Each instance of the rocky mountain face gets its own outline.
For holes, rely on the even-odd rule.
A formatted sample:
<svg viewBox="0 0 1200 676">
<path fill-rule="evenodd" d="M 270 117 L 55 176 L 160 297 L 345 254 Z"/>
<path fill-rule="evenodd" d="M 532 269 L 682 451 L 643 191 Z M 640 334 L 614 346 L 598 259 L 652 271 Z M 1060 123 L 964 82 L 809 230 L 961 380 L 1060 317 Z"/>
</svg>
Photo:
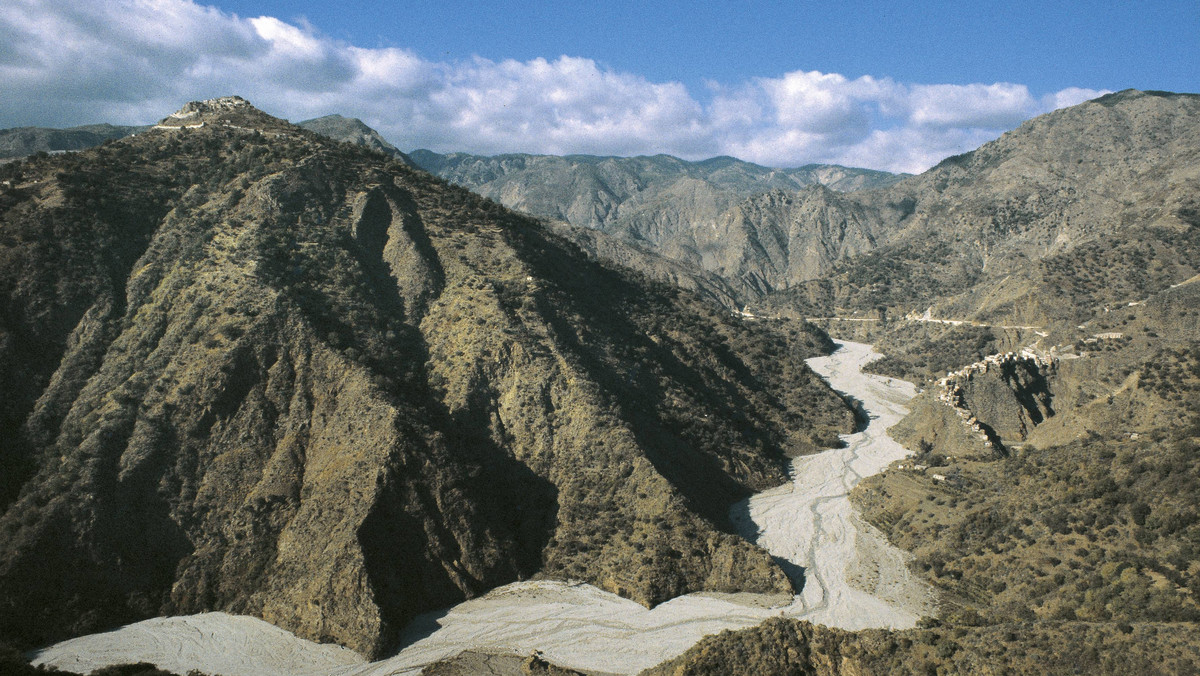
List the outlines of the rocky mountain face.
<svg viewBox="0 0 1200 676">
<path fill-rule="evenodd" d="M 1200 150 L 1200 96 L 1128 90 L 1041 116 L 972 152 L 947 159 L 933 169 L 881 190 L 862 191 L 842 196 L 875 229 L 877 248 L 839 261 L 823 279 L 805 284 L 767 303 L 775 308 L 792 307 L 816 313 L 890 308 L 893 315 L 934 306 L 940 314 L 997 323 L 1036 325 L 1058 322 L 1068 324 L 1106 305 L 1138 300 L 1199 272 L 1193 262 L 1200 259 L 1197 235 Z"/>
<path fill-rule="evenodd" d="M 258 616 L 307 638 L 338 642 L 372 656 L 386 649 L 411 617 L 529 575 L 581 579 L 649 605 L 692 590 L 788 592 L 790 581 L 765 552 L 732 534 L 727 507 L 752 491 L 786 481 L 786 455 L 813 450 L 854 425 L 852 412 L 801 361 L 830 347 L 826 336 L 802 323 L 743 324 L 691 293 L 603 265 L 537 222 L 365 148 L 334 142 L 263 113 L 236 97 L 193 103 L 141 134 L 79 153 L 33 158 L 0 166 L 0 378 L 7 386 L 0 413 L 0 631 L 29 645 L 154 615 L 218 609 Z"/>
<path fill-rule="evenodd" d="M 661 255 L 647 247 L 625 241 L 596 230 L 576 227 L 562 222 L 546 221 L 545 226 L 573 243 L 594 260 L 628 269 L 654 280 L 695 293 L 716 306 L 732 311 L 740 310 L 744 303 L 739 287 L 716 273 L 697 268 Z"/>
<path fill-rule="evenodd" d="M 770 169 L 724 156 L 694 163 L 667 156 L 620 158 L 615 157 L 510 155 L 484 157 L 457 153 L 442 155 L 419 149 L 411 154 L 416 163 L 431 172 L 525 213 L 601 232 L 697 270 L 718 275 L 746 299 L 820 275 L 837 255 L 868 248 L 872 233 L 852 215 L 837 214 L 830 222 L 826 205 L 839 201 L 835 192 L 892 184 L 901 177 L 883 172 L 826 165 L 810 165 L 795 169 Z M 825 186 L 825 190 L 802 191 L 813 186 Z"/>
<path fill-rule="evenodd" d="M 877 228 L 865 211 L 839 193 L 822 186 L 814 186 L 797 194 L 775 191 L 748 198 L 725 213 L 715 227 L 693 233 L 691 249 L 702 253 L 696 263 L 750 291 L 750 297 L 766 295 L 776 289 L 788 288 L 801 282 L 821 278 L 837 262 L 875 248 Z"/>
<path fill-rule="evenodd" d="M 119 139 L 146 130 L 145 126 L 117 126 L 109 124 L 95 124 L 63 129 L 32 127 L 23 127 L 0 130 L 0 160 L 23 157 L 39 152 L 50 152 L 80 150 L 96 146 L 106 141 Z"/>
</svg>

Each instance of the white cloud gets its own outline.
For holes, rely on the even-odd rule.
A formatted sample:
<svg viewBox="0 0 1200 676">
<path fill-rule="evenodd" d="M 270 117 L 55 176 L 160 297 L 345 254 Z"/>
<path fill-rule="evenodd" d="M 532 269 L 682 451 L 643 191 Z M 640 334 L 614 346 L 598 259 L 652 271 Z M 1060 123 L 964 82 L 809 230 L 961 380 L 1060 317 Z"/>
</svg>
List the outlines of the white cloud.
<svg viewBox="0 0 1200 676">
<path fill-rule="evenodd" d="M 910 120 L 914 125 L 948 128 L 1007 128 L 1015 126 L 1028 117 L 1034 106 L 1034 100 L 1025 86 L 1007 83 L 998 83 L 990 85 L 975 84 L 963 85 L 919 85 L 912 87 L 909 94 Z"/>
<path fill-rule="evenodd" d="M 636 153 L 661 142 L 672 147 L 687 143 L 704 111 L 679 83 L 656 84 L 636 76 L 604 70 L 591 60 L 562 56 L 554 61 L 535 59 L 528 62 L 506 61 L 496 63 L 479 58 L 467 64 L 445 67 L 445 77 L 418 107 L 428 120 L 438 120 L 437 127 L 425 130 L 426 138 L 445 148 L 472 146 L 483 152 L 502 152 L 534 147 L 536 152 Z"/>
<path fill-rule="evenodd" d="M 1075 87 L 1071 87 L 1046 95 L 1041 102 L 1041 111 L 1048 111 L 1073 106 L 1109 92 Z"/>
<path fill-rule="evenodd" d="M 144 123 L 159 119 L 189 100 L 237 93 L 273 114 L 297 120 L 335 112 L 360 117 L 402 148 L 428 147 L 440 151 L 630 154 L 669 153 L 694 160 L 724 153 L 775 167 L 822 162 L 919 172 L 948 155 L 971 149 L 1038 114 L 1104 93 L 1075 87 L 1036 98 L 1021 84 L 901 84 L 887 78 L 801 71 L 724 86 L 712 83 L 703 102 L 677 82 L 653 82 L 637 74 L 614 71 L 585 58 L 562 56 L 551 60 L 432 62 L 401 48 L 364 48 L 329 39 L 310 26 L 267 17 L 243 18 L 185 0 L 8 0 L 0 5 L 0 127 L 30 124 L 57 126 L 100 121 Z"/>
</svg>

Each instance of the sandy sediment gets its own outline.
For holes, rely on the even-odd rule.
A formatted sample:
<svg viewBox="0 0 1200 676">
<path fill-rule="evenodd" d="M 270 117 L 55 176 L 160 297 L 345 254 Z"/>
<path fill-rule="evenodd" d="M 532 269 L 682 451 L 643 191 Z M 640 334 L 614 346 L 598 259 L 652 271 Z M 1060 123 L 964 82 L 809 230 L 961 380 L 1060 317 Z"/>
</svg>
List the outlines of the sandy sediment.
<svg viewBox="0 0 1200 676">
<path fill-rule="evenodd" d="M 808 360 L 811 367 L 826 379 L 834 389 L 856 400 L 867 419 L 864 429 L 841 438 L 846 446 L 793 460 L 793 482 L 749 498 L 742 532 L 775 555 L 803 568 L 803 589 L 787 615 L 838 628 L 855 629 L 870 627 L 908 628 L 933 609 L 930 589 L 909 574 L 904 553 L 888 544 L 882 534 L 861 520 L 849 501 L 849 491 L 864 477 L 880 472 L 890 463 L 906 456 L 909 452 L 885 433 L 909 412 L 905 405 L 917 392 L 909 382 L 863 373 L 861 367 L 878 356 L 869 345 L 844 341 L 833 355 Z"/>
<path fill-rule="evenodd" d="M 86 673 L 115 664 L 150 662 L 163 669 L 181 674 L 197 669 L 209 674 L 282 676 L 288 674 L 303 676 L 335 673 L 339 668 L 364 664 L 365 660 L 352 650 L 334 645 L 323 645 L 307 641 L 257 618 L 213 612 L 189 616 L 154 618 L 109 632 L 81 637 L 59 643 L 36 654 L 33 664 L 44 664 L 77 673 Z"/>
<path fill-rule="evenodd" d="M 904 404 L 916 394 L 911 383 L 862 373 L 860 367 L 878 355 L 866 344 L 846 342 L 832 355 L 808 361 L 836 389 L 860 402 L 869 424 L 855 434 L 843 435 L 844 447 L 793 460 L 793 481 L 754 496 L 730 512 L 744 535 L 769 551 L 804 586 L 796 597 L 692 593 L 650 609 L 586 584 L 543 580 L 514 583 L 440 613 L 421 616 L 408 631 L 405 648 L 392 658 L 368 664 L 349 651 L 310 643 L 257 620 L 215 613 L 183 618 L 159 618 L 111 632 L 63 642 L 42 652 L 34 662 L 83 671 L 119 662 L 148 661 L 182 673 L 192 668 L 232 676 L 273 676 L 285 674 L 323 674 L 331 676 L 377 676 L 418 673 L 423 666 L 468 650 L 523 655 L 539 650 L 552 663 L 598 673 L 634 673 L 682 653 L 706 635 L 755 625 L 770 617 L 782 615 L 847 629 L 871 627 L 907 628 L 932 610 L 932 592 L 906 569 L 904 553 L 888 544 L 883 535 L 859 519 L 847 496 L 860 478 L 876 473 L 908 452 L 884 433 L 908 412 Z"/>
</svg>

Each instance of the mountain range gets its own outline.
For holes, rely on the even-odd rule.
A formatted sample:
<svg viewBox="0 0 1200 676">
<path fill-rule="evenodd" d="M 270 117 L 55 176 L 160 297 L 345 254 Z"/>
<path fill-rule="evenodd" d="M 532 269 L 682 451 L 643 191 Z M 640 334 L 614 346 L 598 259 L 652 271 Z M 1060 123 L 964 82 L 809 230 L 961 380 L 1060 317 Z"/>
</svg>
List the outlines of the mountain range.
<svg viewBox="0 0 1200 676">
<path fill-rule="evenodd" d="M 857 252 L 867 243 L 854 240 L 870 234 L 857 231 L 857 223 L 823 223 L 825 232 L 815 235 L 794 226 L 801 219 L 824 216 L 820 200 L 840 205 L 837 192 L 889 185 L 902 177 L 884 172 L 827 165 L 810 165 L 794 169 L 770 169 L 724 156 L 694 163 L 667 156 L 620 158 L 613 157 L 505 155 L 486 158 L 458 153 L 441 155 L 419 149 L 411 155 L 417 166 L 513 208 L 546 219 L 598 231 L 624 244 L 644 249 L 694 270 L 715 274 L 735 289 L 738 301 L 757 297 L 795 281 L 813 278 L 828 266 L 830 230 L 850 231 L 843 253 Z M 796 194 L 809 186 L 816 199 L 797 213 L 792 208 Z"/>
<path fill-rule="evenodd" d="M 36 127 L 23 127 L 0 130 L 0 160 L 24 157 L 39 152 L 55 152 L 80 150 L 96 146 L 106 141 L 119 139 L 146 130 L 146 126 L 120 126 L 103 123 L 63 129 Z"/>
<path fill-rule="evenodd" d="M 887 188 L 848 194 L 841 213 L 874 224 L 876 244 L 864 255 L 843 258 L 820 280 L 799 284 L 772 305 L 797 304 L 821 315 L 845 309 L 867 311 L 881 306 L 902 314 L 934 305 L 945 313 L 1008 324 L 1068 323 L 1102 306 L 1136 300 L 1196 273 L 1197 162 L 1200 157 L 1200 96 L 1150 92 L 1125 91 L 1041 116 L 970 153 L 948 159 L 932 169 Z M 1086 250 L 1094 268 L 1086 276 L 1108 275 L 1106 282 L 1078 289 L 1056 272 Z M 1155 259 L 1153 266 L 1130 265 L 1133 253 Z"/>
<path fill-rule="evenodd" d="M 694 295 L 597 262 L 537 222 L 359 145 L 339 143 L 267 115 L 237 97 L 190 104 L 145 132 L 89 150 L 4 164 L 0 201 L 0 366 L 7 389 L 0 418 L 4 483 L 0 537 L 0 630 L 31 644 L 160 614 L 218 609 L 256 615 L 313 640 L 334 641 L 371 655 L 387 649 L 412 616 L 533 575 L 583 580 L 651 606 L 692 590 L 789 592 L 792 582 L 764 551 L 733 534 L 728 507 L 752 491 L 784 481 L 787 456 L 818 449 L 855 424 L 851 409 L 802 363 L 830 345 L 813 326 L 746 326 Z"/>
<path fill-rule="evenodd" d="M 1197 211 L 1195 174 L 1200 98 L 1194 95 L 1129 90 L 1038 117 L 974 151 L 948 159 L 917 177 L 825 166 L 773 171 L 724 157 L 693 164 L 667 157 L 629 158 L 440 155 L 416 150 L 412 160 L 427 170 L 529 214 L 603 232 L 618 241 L 718 277 L 735 293 L 735 301 L 771 308 L 794 307 L 811 316 L 890 309 L 901 314 L 945 302 L 949 311 L 1005 319 L 1011 323 L 1036 323 L 1061 313 L 1059 299 L 1044 300 L 1024 282 L 1032 275 L 1054 275 L 1037 266 L 1117 235 L 1121 252 L 1167 232 L 1185 234 Z M 1151 286 L 1180 274 L 1194 258 L 1191 244 L 1172 244 L 1156 254 L 1165 271 Z M 1091 303 L 1116 302 L 1116 294 L 1141 292 L 1118 280 Z"/>
<path fill-rule="evenodd" d="M 842 632 L 785 620 L 711 638 L 654 673 L 978 672 L 992 668 L 1186 673 L 1200 664 L 1200 549 L 1200 95 L 1128 90 L 1035 118 L 994 141 L 912 177 L 825 166 L 775 171 L 736 160 L 403 154 L 357 120 L 332 116 L 292 126 L 234 97 L 190 104 L 152 127 L 82 152 L 36 155 L 0 166 L 0 380 L 10 384 L 0 408 L 0 637 L 26 647 L 147 617 L 219 609 L 262 617 L 301 636 L 382 655 L 411 617 L 526 577 L 583 580 L 651 607 L 690 591 L 793 592 L 777 560 L 734 533 L 728 506 L 787 477 L 788 458 L 837 444 L 836 434 L 857 428 L 854 406 L 814 376 L 802 360 L 832 350 L 831 337 L 869 340 L 888 355 L 869 368 L 920 387 L 908 416 L 889 433 L 917 455 L 863 481 L 851 496 L 865 520 L 912 557 L 910 571 L 938 592 L 938 616 L 909 631 Z"/>
</svg>

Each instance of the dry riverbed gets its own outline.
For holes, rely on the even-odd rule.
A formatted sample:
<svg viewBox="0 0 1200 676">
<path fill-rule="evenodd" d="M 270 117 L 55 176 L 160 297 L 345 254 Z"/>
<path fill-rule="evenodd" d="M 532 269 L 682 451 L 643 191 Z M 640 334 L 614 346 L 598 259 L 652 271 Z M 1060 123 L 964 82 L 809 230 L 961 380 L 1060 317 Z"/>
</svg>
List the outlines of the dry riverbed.
<svg viewBox="0 0 1200 676">
<path fill-rule="evenodd" d="M 765 548 L 804 585 L 797 597 L 701 594 L 678 597 L 651 610 L 583 583 L 536 581 L 514 583 L 440 613 L 423 616 L 410 628 L 406 647 L 392 658 L 369 664 L 350 651 L 304 641 L 262 621 L 219 613 L 149 620 L 111 632 L 69 640 L 37 653 L 34 662 L 82 672 L 116 663 L 146 661 L 183 674 L 192 669 L 232 676 L 279 676 L 294 674 L 347 676 L 419 673 L 421 667 L 468 650 L 526 655 L 538 650 L 553 663 L 597 673 L 634 673 L 682 653 L 707 634 L 756 625 L 769 617 L 782 615 L 852 630 L 869 627 L 907 628 L 933 609 L 930 589 L 909 574 L 904 555 L 858 517 L 847 496 L 859 479 L 878 472 L 907 453 L 884 432 L 907 413 L 905 405 L 916 393 L 908 382 L 862 373 L 860 367 L 878 355 L 867 344 L 844 342 L 833 355 L 809 360 L 809 364 L 837 390 L 860 402 L 868 423 L 855 434 L 843 435 L 844 447 L 793 460 L 793 482 L 758 494 L 731 510 L 743 534 Z"/>
</svg>

